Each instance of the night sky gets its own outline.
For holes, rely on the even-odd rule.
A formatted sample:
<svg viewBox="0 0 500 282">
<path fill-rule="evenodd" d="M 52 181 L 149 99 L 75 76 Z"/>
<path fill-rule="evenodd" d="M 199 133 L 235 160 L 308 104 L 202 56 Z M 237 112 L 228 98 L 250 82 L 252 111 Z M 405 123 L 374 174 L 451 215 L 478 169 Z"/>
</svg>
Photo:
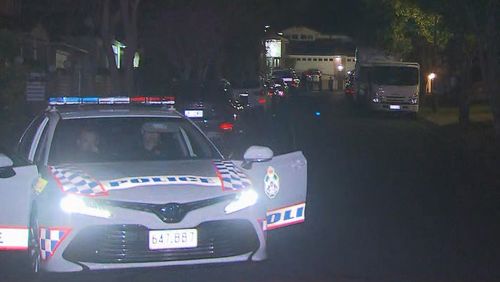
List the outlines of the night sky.
<svg viewBox="0 0 500 282">
<path fill-rule="evenodd" d="M 334 1 L 322 0 L 309 0 L 311 1 L 297 0 L 287 1 L 283 0 L 271 1 L 275 12 L 275 17 L 271 17 L 271 24 L 275 25 L 277 30 L 283 29 L 290 26 L 307 26 L 326 33 L 334 33 L 350 35 L 360 42 L 369 42 L 374 39 L 372 36 L 378 28 L 382 28 L 385 23 L 379 16 L 376 11 L 368 11 L 366 5 L 363 0 L 353 0 L 349 1 L 341 0 Z"/>
</svg>

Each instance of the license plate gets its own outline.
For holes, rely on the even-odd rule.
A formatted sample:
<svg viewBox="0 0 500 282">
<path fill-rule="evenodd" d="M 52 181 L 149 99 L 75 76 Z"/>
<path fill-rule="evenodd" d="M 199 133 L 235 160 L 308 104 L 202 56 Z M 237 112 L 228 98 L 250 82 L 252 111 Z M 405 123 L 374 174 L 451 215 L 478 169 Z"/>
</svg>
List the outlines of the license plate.
<svg viewBox="0 0 500 282">
<path fill-rule="evenodd" d="M 153 250 L 162 249 L 190 248 L 197 247 L 197 229 L 179 229 L 177 230 L 155 230 L 149 231 L 149 249 Z"/>
<path fill-rule="evenodd" d="M 186 117 L 193 118 L 199 118 L 203 117 L 203 110 L 185 110 L 184 113 Z"/>
<path fill-rule="evenodd" d="M 292 81 L 292 78 L 283 78 L 283 81 L 286 82 Z"/>
<path fill-rule="evenodd" d="M 399 105 L 390 105 L 390 109 L 396 110 L 400 110 L 401 108 L 401 106 Z"/>
</svg>

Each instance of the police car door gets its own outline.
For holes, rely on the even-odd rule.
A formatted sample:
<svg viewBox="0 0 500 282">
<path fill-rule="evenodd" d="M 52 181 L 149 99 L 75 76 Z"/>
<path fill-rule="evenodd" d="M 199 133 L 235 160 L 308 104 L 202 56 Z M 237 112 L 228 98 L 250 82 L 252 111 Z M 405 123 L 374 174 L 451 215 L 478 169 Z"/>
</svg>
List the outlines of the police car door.
<svg viewBox="0 0 500 282">
<path fill-rule="evenodd" d="M 251 167 L 243 164 L 243 167 L 247 167 L 248 169 L 243 168 L 245 173 L 251 178 L 253 187 L 259 193 L 259 205 L 265 212 L 265 229 L 270 230 L 304 222 L 305 218 L 306 199 L 307 189 L 307 162 L 301 151 L 276 156 L 269 160 L 265 161 L 251 163 Z"/>
<path fill-rule="evenodd" d="M 10 155 L 10 157 L 1 152 L 0 155 L 0 250 L 25 250 L 28 246 L 28 229 L 32 196 L 32 189 L 38 177 L 38 171 L 36 165 L 33 164 L 34 153 L 43 128 L 47 123 L 47 119 L 43 117 L 39 117 L 33 121 L 24 134 L 19 144 L 18 152 L 19 156 Z"/>
</svg>

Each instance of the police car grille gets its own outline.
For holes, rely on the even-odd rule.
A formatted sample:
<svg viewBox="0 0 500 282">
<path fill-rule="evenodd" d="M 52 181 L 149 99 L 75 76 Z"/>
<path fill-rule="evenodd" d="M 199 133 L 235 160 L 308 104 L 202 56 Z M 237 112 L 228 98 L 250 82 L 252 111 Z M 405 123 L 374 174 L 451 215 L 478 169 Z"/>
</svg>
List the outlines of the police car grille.
<svg viewBox="0 0 500 282">
<path fill-rule="evenodd" d="M 141 225 L 113 225 L 88 227 L 77 234 L 63 253 L 63 257 L 69 261 L 97 263 L 127 263 L 173 261 L 227 257 L 239 255 L 255 251 L 259 246 L 259 240 L 251 223 L 245 220 L 206 221 L 195 228 L 198 230 L 198 246 L 194 248 L 155 250 L 150 250 L 148 240 L 148 229 Z"/>
<path fill-rule="evenodd" d="M 163 221 L 167 223 L 176 223 L 180 222 L 184 218 L 186 214 L 194 210 L 213 205 L 222 202 L 234 199 L 235 194 L 228 195 L 191 202 L 183 203 L 152 204 L 144 203 L 131 202 L 110 200 L 95 200 L 100 203 L 107 206 L 111 206 L 153 213 L 157 216 Z M 166 214 L 162 213 L 162 209 L 169 205 L 176 205 L 176 212 L 170 214 Z"/>
</svg>

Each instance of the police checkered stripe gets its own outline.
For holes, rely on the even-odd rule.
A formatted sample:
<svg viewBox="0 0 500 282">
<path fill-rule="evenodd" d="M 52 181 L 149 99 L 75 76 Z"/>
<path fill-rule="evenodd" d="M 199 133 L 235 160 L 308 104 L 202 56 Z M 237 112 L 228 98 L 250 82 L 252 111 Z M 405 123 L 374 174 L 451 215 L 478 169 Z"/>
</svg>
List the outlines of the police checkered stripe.
<svg viewBox="0 0 500 282">
<path fill-rule="evenodd" d="M 87 195 L 95 195 L 105 193 L 106 191 L 101 184 L 83 171 L 73 167 L 69 166 L 49 166 L 51 172 L 61 186 L 62 190 L 65 192 Z"/>
<path fill-rule="evenodd" d="M 251 186 L 251 182 L 245 173 L 244 173 L 230 161 L 213 161 L 214 164 L 219 173 L 222 180 L 224 189 L 238 190 L 240 189 L 247 188 Z"/>
<path fill-rule="evenodd" d="M 45 260 L 52 256 L 58 244 L 63 238 L 65 234 L 65 231 L 63 230 L 56 229 L 40 228 L 40 251 L 41 257 L 44 261 Z"/>
</svg>

